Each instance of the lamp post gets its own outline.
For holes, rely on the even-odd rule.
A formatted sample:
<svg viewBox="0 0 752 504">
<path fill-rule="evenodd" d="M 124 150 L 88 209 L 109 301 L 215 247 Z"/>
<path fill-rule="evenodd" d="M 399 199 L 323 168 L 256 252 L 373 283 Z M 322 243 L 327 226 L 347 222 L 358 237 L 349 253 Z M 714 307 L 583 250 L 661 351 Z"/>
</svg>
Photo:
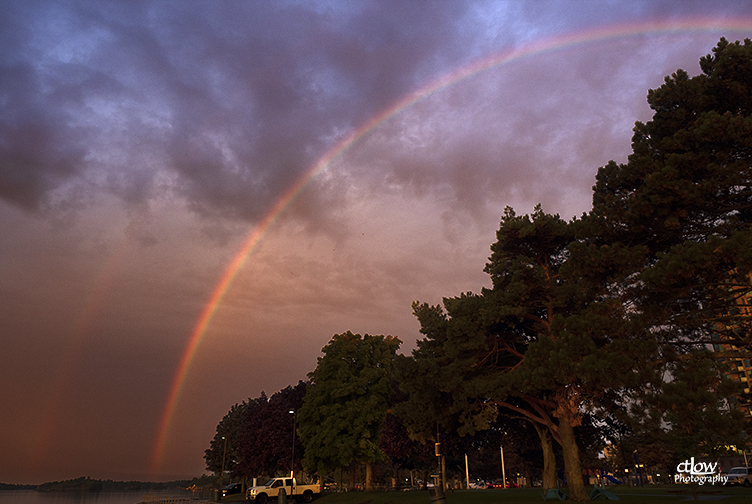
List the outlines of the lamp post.
<svg viewBox="0 0 752 504">
<path fill-rule="evenodd" d="M 224 441 L 224 446 L 222 464 L 221 471 L 219 479 L 218 500 L 221 500 L 222 495 L 222 487 L 225 467 L 226 453 L 227 443 L 227 439 L 225 436 L 221 436 Z"/>
<path fill-rule="evenodd" d="M 506 483 L 505 464 L 504 457 L 503 446 L 500 446 L 501 463 L 502 471 L 502 480 L 503 488 L 506 489 L 507 487 Z"/>
<path fill-rule="evenodd" d="M 296 431 L 295 433 L 296 425 L 296 415 L 295 410 L 290 409 L 289 413 L 293 415 L 293 422 L 292 445 L 292 449 L 291 472 L 291 478 L 294 478 L 294 470 L 295 448 L 295 443 Z"/>
<path fill-rule="evenodd" d="M 635 463 L 635 468 L 639 477 L 639 483 L 640 487 L 643 487 L 643 482 L 641 466 L 636 448 L 633 452 L 634 459 Z"/>
</svg>

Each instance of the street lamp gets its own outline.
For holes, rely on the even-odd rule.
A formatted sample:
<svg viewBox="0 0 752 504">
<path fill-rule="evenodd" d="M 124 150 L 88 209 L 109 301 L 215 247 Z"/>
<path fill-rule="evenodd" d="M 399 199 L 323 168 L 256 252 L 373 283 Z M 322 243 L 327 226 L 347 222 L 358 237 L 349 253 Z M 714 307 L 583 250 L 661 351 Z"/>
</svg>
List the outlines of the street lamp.
<svg viewBox="0 0 752 504">
<path fill-rule="evenodd" d="M 221 436 L 224 441 L 223 459 L 220 480 L 222 483 L 225 469 L 226 453 L 227 443 L 227 439 L 225 436 Z"/>
<path fill-rule="evenodd" d="M 293 415 L 293 422 L 292 445 L 292 450 L 291 473 L 291 478 L 294 478 L 294 465 L 295 453 L 296 421 L 296 417 L 295 410 L 290 409 L 289 413 Z"/>
<path fill-rule="evenodd" d="M 225 436 L 221 436 L 224 441 L 224 446 L 222 464 L 220 476 L 219 481 L 218 500 L 221 500 L 222 486 L 225 467 L 226 452 L 227 444 L 227 439 Z"/>
</svg>

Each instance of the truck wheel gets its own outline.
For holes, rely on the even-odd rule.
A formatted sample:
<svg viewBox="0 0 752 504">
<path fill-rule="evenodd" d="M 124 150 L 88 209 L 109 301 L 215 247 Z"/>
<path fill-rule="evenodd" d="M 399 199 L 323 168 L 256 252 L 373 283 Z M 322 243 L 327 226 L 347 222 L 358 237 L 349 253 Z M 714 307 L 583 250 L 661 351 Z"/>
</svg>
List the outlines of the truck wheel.
<svg viewBox="0 0 752 504">
<path fill-rule="evenodd" d="M 309 490 L 307 491 L 305 491 L 302 497 L 302 501 L 305 503 L 309 503 L 313 501 L 313 495 L 311 491 Z"/>
<path fill-rule="evenodd" d="M 744 488 L 745 487 L 749 487 L 750 485 L 750 483 L 749 479 L 745 479 L 743 483 Z"/>
<path fill-rule="evenodd" d="M 268 498 L 266 494 L 264 493 L 262 493 L 258 495 L 255 500 L 256 504 L 267 504 Z"/>
</svg>

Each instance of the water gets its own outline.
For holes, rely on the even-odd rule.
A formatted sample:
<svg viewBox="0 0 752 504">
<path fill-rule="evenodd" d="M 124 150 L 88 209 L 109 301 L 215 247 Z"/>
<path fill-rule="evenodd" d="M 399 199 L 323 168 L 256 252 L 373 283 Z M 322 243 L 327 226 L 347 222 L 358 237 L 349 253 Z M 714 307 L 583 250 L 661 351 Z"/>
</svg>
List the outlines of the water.
<svg viewBox="0 0 752 504">
<path fill-rule="evenodd" d="M 112 492 L 90 493 L 64 492 L 38 492 L 31 490 L 6 490 L 0 492 L 0 503 L 5 504 L 134 504 L 143 502 L 144 492 Z"/>
<path fill-rule="evenodd" d="M 141 503 L 145 496 L 154 498 L 155 493 L 142 491 L 130 492 L 112 492 L 90 493 L 64 492 L 38 492 L 31 490 L 1 490 L 0 495 L 0 504 L 134 504 Z M 190 498 L 190 493 L 186 492 L 159 493 L 160 497 L 177 497 Z M 198 500 L 193 503 L 207 502 Z M 187 503 L 191 501 L 183 501 Z"/>
</svg>

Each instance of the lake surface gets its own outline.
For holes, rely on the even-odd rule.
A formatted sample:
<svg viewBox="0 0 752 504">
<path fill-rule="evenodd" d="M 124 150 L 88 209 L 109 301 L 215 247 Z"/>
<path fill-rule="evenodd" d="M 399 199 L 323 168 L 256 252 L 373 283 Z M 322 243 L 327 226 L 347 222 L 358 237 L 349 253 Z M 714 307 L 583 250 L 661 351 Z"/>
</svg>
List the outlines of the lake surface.
<svg viewBox="0 0 752 504">
<path fill-rule="evenodd" d="M 155 492 L 112 492 L 90 493 L 64 492 L 38 492 L 31 490 L 1 490 L 0 495 L 0 504 L 136 504 L 143 501 L 145 495 L 154 496 Z M 190 493 L 170 492 L 160 492 L 160 496 L 170 497 L 190 497 Z M 192 501 L 197 504 L 203 501 Z"/>
</svg>

